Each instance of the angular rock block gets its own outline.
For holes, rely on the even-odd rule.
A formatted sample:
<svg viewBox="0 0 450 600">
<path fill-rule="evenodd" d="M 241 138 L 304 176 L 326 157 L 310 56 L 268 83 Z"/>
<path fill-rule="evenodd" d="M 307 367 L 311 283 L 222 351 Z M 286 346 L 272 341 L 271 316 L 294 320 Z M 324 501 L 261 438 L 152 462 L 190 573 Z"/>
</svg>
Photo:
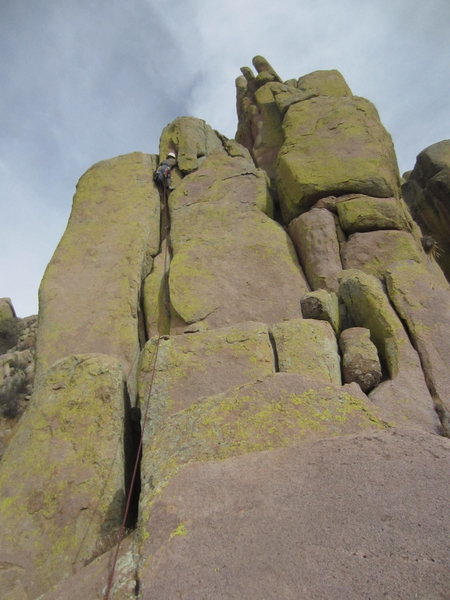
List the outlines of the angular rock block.
<svg viewBox="0 0 450 600">
<path fill-rule="evenodd" d="M 406 230 L 408 227 L 408 222 L 404 207 L 399 200 L 392 198 L 376 198 L 359 195 L 346 200 L 335 203 L 339 219 L 340 225 L 344 232 L 348 234 L 358 232 L 362 232 L 387 229 L 390 230 Z"/>
<path fill-rule="evenodd" d="M 339 286 L 338 276 L 342 269 L 339 245 L 334 217 L 328 210 L 315 208 L 292 220 L 288 229 L 295 246 L 308 281 L 313 290 L 320 289 L 336 292 Z"/>
<path fill-rule="evenodd" d="M 356 327 L 343 330 L 339 339 L 339 344 L 342 354 L 343 379 L 345 383 L 349 383 L 353 382 L 358 383 L 364 392 L 368 392 L 380 383 L 382 376 L 382 371 L 376 347 L 370 340 L 370 332 L 367 328 Z"/>
<path fill-rule="evenodd" d="M 412 261 L 403 261 L 391 266 L 386 273 L 386 284 L 390 298 L 406 326 L 420 357 L 425 376 L 439 412 L 447 435 L 450 436 L 450 373 L 449 368 L 450 346 L 450 288 L 443 277 L 438 277 L 423 265 Z"/>
<path fill-rule="evenodd" d="M 260 321 L 268 324 L 288 318 L 299 316 L 299 299 L 308 289 L 291 241 L 281 226 L 269 217 L 272 213 L 272 202 L 268 191 L 266 175 L 243 158 L 217 154 L 207 157 L 199 170 L 185 178 L 170 197 L 172 259 L 169 278 L 171 306 L 186 324 L 202 321 L 209 327 L 221 327 L 245 321 Z"/>
<path fill-rule="evenodd" d="M 450 195 L 450 140 L 443 140 L 424 149 L 417 157 L 416 164 L 407 181 L 402 187 L 402 192 L 414 218 L 418 222 L 424 233 L 432 236 L 435 240 L 437 253 L 436 258 L 450 282 L 450 208 L 448 199 Z"/>
<path fill-rule="evenodd" d="M 324 321 L 309 319 L 296 319 L 282 322 L 273 326 L 271 330 L 277 353 L 279 372 L 296 373 L 305 377 L 315 378 L 337 385 L 341 384 L 340 358 L 335 335 L 330 324 Z"/>
<path fill-rule="evenodd" d="M 305 319 L 313 319 L 324 320 L 331 324 L 335 333 L 339 333 L 341 326 L 341 319 L 340 308 L 337 295 L 333 292 L 329 292 L 325 290 L 319 289 L 305 294 L 301 300 L 301 308 L 302 314 Z"/>
<path fill-rule="evenodd" d="M 159 148 L 160 154 L 160 158 L 164 159 L 170 151 L 174 151 L 177 156 L 177 166 L 182 173 L 186 174 L 196 170 L 199 166 L 201 159 L 210 154 L 216 152 L 225 152 L 221 140 L 217 134 L 204 120 L 192 117 L 178 117 L 164 128 L 161 135 Z"/>
<path fill-rule="evenodd" d="M 122 519 L 124 496 L 124 438 L 125 384 L 121 365 L 118 359 L 99 354 L 70 356 L 56 363 L 48 372 L 18 428 L 3 457 L 0 469 L 0 535 L 2 541 L 0 551 L 0 581 L 3 597 L 18 598 L 35 598 L 79 567 L 107 549 L 112 533 L 118 530 Z"/>
<path fill-rule="evenodd" d="M 310 600 L 336 599 L 357 600 L 364 598 L 446 598 L 450 583 L 448 569 L 448 532 L 443 524 L 443 515 L 447 514 L 450 465 L 450 440 L 418 432 L 396 430 L 365 433 L 265 452 L 254 453 L 215 462 L 191 464 L 180 471 L 162 492 L 153 506 L 147 525 L 150 535 L 146 541 L 139 569 L 140 589 L 144 598 L 175 599 L 180 590 L 188 590 L 191 598 L 265 599 L 269 600 L 303 598 Z"/>
<path fill-rule="evenodd" d="M 370 330 L 370 336 L 377 348 L 379 355 L 384 361 L 388 370 L 390 379 L 383 382 L 369 394 L 371 398 L 393 422 L 420 428 L 437 433 L 441 433 L 441 428 L 430 393 L 427 387 L 418 354 L 413 348 L 400 320 L 391 305 L 379 280 L 357 269 L 344 271 L 340 279 L 339 295 L 346 305 L 354 324 L 359 327 L 364 327 Z"/>
<path fill-rule="evenodd" d="M 357 97 L 343 97 L 337 98 L 321 96 L 294 104 L 288 110 L 283 120 L 284 142 L 279 152 L 276 178 L 283 217 L 286 223 L 307 210 L 321 197 L 351 193 L 358 193 L 380 197 L 393 197 L 399 188 L 399 175 L 391 138 L 382 125 L 375 107 L 367 100 Z"/>
<path fill-rule="evenodd" d="M 55 361 L 71 354 L 97 352 L 117 356 L 122 362 L 126 372 L 130 372 L 139 354 L 138 325 L 138 311 L 141 280 L 148 272 L 148 258 L 159 251 L 160 196 L 152 178 L 157 161 L 155 156 L 138 153 L 133 153 L 101 162 L 90 168 L 78 183 L 68 226 L 47 268 L 40 287 L 36 375 L 37 381 Z"/>
<path fill-rule="evenodd" d="M 206 397 L 226 390 L 231 387 L 249 382 L 275 372 L 274 357 L 267 326 L 261 323 L 241 323 L 229 327 L 182 335 L 171 336 L 160 340 L 157 358 L 156 371 L 151 390 L 150 407 L 150 417 L 152 429 L 160 424 L 162 418 L 184 409 Z M 148 389 L 155 358 L 156 342 L 155 338 L 147 343 L 141 355 L 139 393 L 141 408 L 146 405 L 148 398 Z M 151 433 L 146 433 L 147 438 L 151 439 Z"/>
<path fill-rule="evenodd" d="M 418 263 L 425 260 L 425 256 L 413 236 L 409 232 L 392 230 L 383 230 L 351 234 L 347 242 L 343 244 L 341 256 L 344 269 L 358 269 L 382 279 L 388 266 L 395 262 L 410 259 Z"/>
</svg>

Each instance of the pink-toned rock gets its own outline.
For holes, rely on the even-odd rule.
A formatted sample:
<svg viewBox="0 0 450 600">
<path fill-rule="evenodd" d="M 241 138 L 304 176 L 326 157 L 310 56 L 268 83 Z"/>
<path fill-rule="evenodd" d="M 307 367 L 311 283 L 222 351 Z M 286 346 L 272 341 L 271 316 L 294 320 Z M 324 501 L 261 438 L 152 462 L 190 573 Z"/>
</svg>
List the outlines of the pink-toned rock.
<svg viewBox="0 0 450 600">
<path fill-rule="evenodd" d="M 397 311 L 405 323 L 416 348 L 420 356 L 426 379 L 441 417 L 446 433 L 450 438 L 450 372 L 449 368 L 450 354 L 450 288 L 443 276 L 439 277 L 423 265 L 412 261 L 403 261 L 390 266 L 386 274 L 386 282 L 389 295 Z"/>
<path fill-rule="evenodd" d="M 342 331 L 339 339 L 339 343 L 342 355 L 343 380 L 347 383 L 355 382 L 359 384 L 361 388 L 364 392 L 368 392 L 380 383 L 382 375 L 381 367 L 376 347 L 370 340 L 370 330 L 360 327 L 354 327 Z"/>
<path fill-rule="evenodd" d="M 289 226 L 289 233 L 293 241 L 309 283 L 314 291 L 320 288 L 330 291 L 337 291 L 339 285 L 337 277 L 342 269 L 334 216 L 326 209 L 313 208 L 308 212 L 301 215 L 293 220 Z"/>
<path fill-rule="evenodd" d="M 381 278 L 389 265 L 398 261 L 409 259 L 419 262 L 425 260 L 425 255 L 411 234 L 405 231 L 385 230 L 383 231 L 374 231 L 363 233 L 357 233 L 350 235 L 347 242 L 343 244 L 341 255 L 344 269 L 358 269 Z"/>
<path fill-rule="evenodd" d="M 328 439 L 298 447 L 248 454 L 222 461 L 192 464 L 181 470 L 161 492 L 152 507 L 148 524 L 149 536 L 143 547 L 139 570 L 141 596 L 146 599 L 171 600 L 175 598 L 296 600 L 303 598 L 310 600 L 338 599 L 429 598 L 445 600 L 450 585 L 447 519 L 450 464 L 450 442 L 444 438 L 415 431 L 395 430 Z"/>
</svg>

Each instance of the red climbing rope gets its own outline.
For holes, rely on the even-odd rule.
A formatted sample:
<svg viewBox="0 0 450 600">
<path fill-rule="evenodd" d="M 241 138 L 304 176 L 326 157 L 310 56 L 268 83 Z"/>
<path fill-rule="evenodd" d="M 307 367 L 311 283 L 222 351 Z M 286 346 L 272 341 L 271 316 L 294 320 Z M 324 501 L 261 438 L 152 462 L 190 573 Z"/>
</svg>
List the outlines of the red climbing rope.
<svg viewBox="0 0 450 600">
<path fill-rule="evenodd" d="M 106 589 L 104 595 L 104 600 L 109 600 L 113 582 L 120 546 L 123 540 L 126 529 L 126 525 L 131 504 L 131 500 L 139 466 L 140 458 L 142 452 L 144 433 L 147 422 L 151 394 L 156 371 L 156 367 L 161 337 L 160 332 L 158 331 L 151 373 L 146 395 L 146 402 L 143 420 L 142 419 L 140 441 L 138 447 L 132 475 L 127 496 L 124 514 L 118 537 L 114 555 L 109 572 Z M 169 239 L 170 231 L 169 224 L 168 197 L 167 188 L 164 184 L 163 189 L 163 206 L 166 234 L 165 238 L 164 263 L 163 272 L 165 281 L 167 272 L 167 263 L 169 251 Z"/>
</svg>

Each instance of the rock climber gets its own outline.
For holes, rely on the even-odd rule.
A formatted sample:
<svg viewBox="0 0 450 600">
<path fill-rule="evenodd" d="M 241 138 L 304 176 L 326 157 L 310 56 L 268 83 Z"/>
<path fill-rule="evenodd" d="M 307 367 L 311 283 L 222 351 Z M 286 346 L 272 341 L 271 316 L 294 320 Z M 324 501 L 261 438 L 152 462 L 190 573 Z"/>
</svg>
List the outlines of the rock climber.
<svg viewBox="0 0 450 600">
<path fill-rule="evenodd" d="M 172 168 L 176 165 L 176 154 L 171 150 L 167 155 L 167 156 L 160 164 L 156 170 L 154 174 L 154 181 L 165 190 L 171 190 L 171 172 Z"/>
</svg>

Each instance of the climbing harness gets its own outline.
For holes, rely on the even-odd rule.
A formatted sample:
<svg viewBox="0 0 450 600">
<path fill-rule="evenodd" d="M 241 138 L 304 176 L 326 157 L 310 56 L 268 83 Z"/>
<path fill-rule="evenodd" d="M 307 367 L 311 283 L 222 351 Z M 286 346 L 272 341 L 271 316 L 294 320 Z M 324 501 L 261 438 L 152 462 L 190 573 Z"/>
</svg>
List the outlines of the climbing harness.
<svg viewBox="0 0 450 600">
<path fill-rule="evenodd" d="M 147 423 L 152 389 L 156 371 L 156 367 L 161 337 L 158 332 L 149 382 L 144 398 L 146 398 L 144 414 L 141 426 L 141 430 L 140 441 L 138 446 L 134 463 L 133 471 L 127 494 L 124 513 L 119 533 L 115 551 L 109 572 L 106 589 L 103 598 L 109 600 L 113 582 L 120 547 L 126 531 L 126 525 L 130 509 L 132 497 L 136 480 L 142 452 L 145 427 Z M 164 253 L 163 270 L 165 276 L 168 268 L 170 224 L 169 223 L 168 198 L 168 186 L 162 185 L 163 209 L 165 227 L 166 241 Z M 166 276 L 163 281 L 167 281 Z"/>
</svg>

